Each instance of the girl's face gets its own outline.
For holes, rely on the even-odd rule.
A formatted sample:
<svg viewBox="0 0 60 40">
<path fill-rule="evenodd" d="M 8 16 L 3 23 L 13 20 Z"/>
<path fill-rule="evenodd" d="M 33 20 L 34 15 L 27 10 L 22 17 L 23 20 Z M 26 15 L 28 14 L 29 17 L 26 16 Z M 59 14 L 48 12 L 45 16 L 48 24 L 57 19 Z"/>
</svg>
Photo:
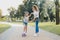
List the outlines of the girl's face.
<svg viewBox="0 0 60 40">
<path fill-rule="evenodd" d="M 26 13 L 26 16 L 28 16 L 28 13 Z"/>
<path fill-rule="evenodd" d="M 25 16 L 28 16 L 30 14 L 27 12 L 26 11 Z"/>
</svg>

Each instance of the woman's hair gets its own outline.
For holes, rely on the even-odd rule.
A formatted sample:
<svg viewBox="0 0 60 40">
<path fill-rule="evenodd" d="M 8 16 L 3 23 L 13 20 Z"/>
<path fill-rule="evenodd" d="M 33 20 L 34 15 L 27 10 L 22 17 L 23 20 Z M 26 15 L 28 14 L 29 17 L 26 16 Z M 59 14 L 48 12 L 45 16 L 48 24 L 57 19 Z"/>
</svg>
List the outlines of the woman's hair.
<svg viewBox="0 0 60 40">
<path fill-rule="evenodd" d="M 36 5 L 31 6 L 37 11 L 39 11 L 38 6 Z"/>
</svg>

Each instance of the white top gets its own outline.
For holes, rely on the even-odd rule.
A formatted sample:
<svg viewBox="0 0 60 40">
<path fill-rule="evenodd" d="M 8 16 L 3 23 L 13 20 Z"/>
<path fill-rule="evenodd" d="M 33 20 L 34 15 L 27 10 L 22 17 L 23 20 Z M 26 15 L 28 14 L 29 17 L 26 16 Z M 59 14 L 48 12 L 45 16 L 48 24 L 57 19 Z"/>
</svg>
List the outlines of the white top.
<svg viewBox="0 0 60 40">
<path fill-rule="evenodd" d="M 27 23 L 28 23 L 29 19 L 28 15 L 27 18 L 25 15 L 23 21 Z"/>
<path fill-rule="evenodd" d="M 39 11 L 35 11 L 32 13 L 34 16 L 34 18 L 39 18 Z"/>
</svg>

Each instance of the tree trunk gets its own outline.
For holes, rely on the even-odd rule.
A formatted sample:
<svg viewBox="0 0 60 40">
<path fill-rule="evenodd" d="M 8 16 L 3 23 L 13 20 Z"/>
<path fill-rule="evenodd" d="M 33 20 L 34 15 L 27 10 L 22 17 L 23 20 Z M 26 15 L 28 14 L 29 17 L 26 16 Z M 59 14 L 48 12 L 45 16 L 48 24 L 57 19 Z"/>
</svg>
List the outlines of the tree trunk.
<svg viewBox="0 0 60 40">
<path fill-rule="evenodd" d="M 60 24 L 59 23 L 59 0 L 57 0 L 55 1 L 56 9 L 56 25 Z"/>
</svg>

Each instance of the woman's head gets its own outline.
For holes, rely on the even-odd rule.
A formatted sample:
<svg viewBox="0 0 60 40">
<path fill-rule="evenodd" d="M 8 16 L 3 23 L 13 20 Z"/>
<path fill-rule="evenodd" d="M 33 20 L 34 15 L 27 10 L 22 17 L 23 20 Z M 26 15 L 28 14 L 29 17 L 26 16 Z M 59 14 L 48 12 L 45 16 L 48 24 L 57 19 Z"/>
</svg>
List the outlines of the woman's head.
<svg viewBox="0 0 60 40">
<path fill-rule="evenodd" d="M 33 5 L 32 7 L 32 11 L 39 11 L 39 10 L 37 5 Z"/>
</svg>

